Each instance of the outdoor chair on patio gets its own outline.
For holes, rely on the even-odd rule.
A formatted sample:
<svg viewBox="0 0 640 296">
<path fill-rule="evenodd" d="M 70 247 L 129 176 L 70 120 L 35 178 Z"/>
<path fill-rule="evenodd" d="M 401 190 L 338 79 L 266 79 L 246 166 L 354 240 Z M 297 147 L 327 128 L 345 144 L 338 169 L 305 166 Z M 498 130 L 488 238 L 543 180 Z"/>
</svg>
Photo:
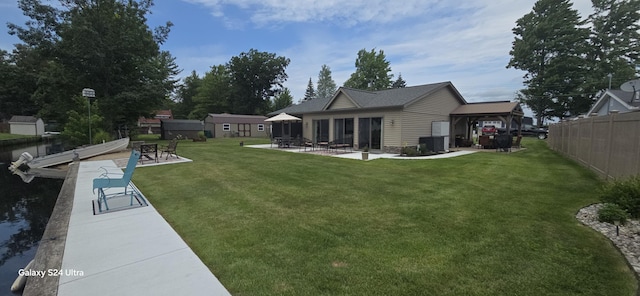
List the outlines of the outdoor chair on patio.
<svg viewBox="0 0 640 296">
<path fill-rule="evenodd" d="M 161 150 L 161 154 L 160 156 L 161 158 L 164 153 L 167 153 L 167 156 L 165 157 L 165 161 L 172 153 L 177 159 L 178 157 L 176 153 L 177 143 L 177 141 L 175 140 L 171 140 L 166 147 L 162 147 Z"/>
<path fill-rule="evenodd" d="M 140 148 L 142 144 L 146 144 L 145 143 L 144 141 L 131 141 L 130 144 L 132 149 L 135 150 L 140 151 Z"/>
<path fill-rule="evenodd" d="M 124 174 L 111 173 L 105 172 L 98 178 L 93 179 L 93 190 L 95 195 L 96 188 L 98 191 L 98 208 L 99 212 L 102 212 L 102 205 L 108 212 L 109 208 L 107 201 L 108 199 L 119 196 L 130 196 L 130 205 L 133 205 L 133 201 L 135 197 L 142 206 L 142 204 L 147 205 L 146 200 L 139 194 L 136 196 L 136 191 L 130 183 L 134 171 L 139 158 L 140 158 L 140 152 L 136 150 L 132 150 L 131 154 L 124 172 Z M 105 189 L 110 189 L 112 188 L 123 188 L 125 192 L 119 192 L 115 193 L 111 192 L 108 194 L 105 193 Z M 110 175 L 115 175 L 121 177 L 110 177 Z"/>
<path fill-rule="evenodd" d="M 328 148 L 331 149 L 337 153 L 338 148 L 339 149 L 343 149 L 345 153 L 346 152 L 348 147 L 352 152 L 352 146 L 351 142 L 352 142 L 351 138 L 346 138 L 342 139 L 337 139 L 331 142 L 329 142 L 329 144 Z"/>
<path fill-rule="evenodd" d="M 315 143 L 311 140 L 307 138 L 302 138 L 301 143 L 301 144 L 299 147 L 300 150 L 304 149 L 304 151 L 308 151 L 306 150 L 309 149 L 312 151 L 315 150 Z"/>
</svg>

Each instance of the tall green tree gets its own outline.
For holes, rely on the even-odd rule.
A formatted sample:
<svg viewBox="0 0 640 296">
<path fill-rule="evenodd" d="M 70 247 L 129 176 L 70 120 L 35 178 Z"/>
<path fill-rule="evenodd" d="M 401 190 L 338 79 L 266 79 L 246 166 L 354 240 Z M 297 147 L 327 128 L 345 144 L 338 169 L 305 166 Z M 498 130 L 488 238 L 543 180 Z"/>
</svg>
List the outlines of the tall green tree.
<svg viewBox="0 0 640 296">
<path fill-rule="evenodd" d="M 402 77 L 401 72 L 398 76 L 398 77 L 393 83 L 391 87 L 394 88 L 402 88 L 406 87 L 406 82 Z"/>
<path fill-rule="evenodd" d="M 636 66 L 640 61 L 640 0 L 592 0 L 594 13 L 588 17 L 591 24 L 590 48 L 587 58 L 591 66 L 587 83 L 587 89 L 593 96 L 600 90 L 608 88 L 609 79 L 608 75 L 611 74 L 611 80 L 612 88 L 617 88 L 623 83 L 636 77 Z"/>
<path fill-rule="evenodd" d="M 553 112 L 553 116 L 560 117 L 576 115 L 587 111 L 592 101 L 584 92 L 584 83 L 588 68 L 584 58 L 587 48 L 588 29 L 584 29 L 584 23 L 572 5 L 568 0 L 540 0 L 535 3 L 532 11 L 516 21 L 516 27 L 512 29 L 515 37 L 510 53 L 512 57 L 507 67 L 519 69 L 525 71 L 524 84 L 528 87 L 521 92 L 527 94 L 521 97 L 523 103 L 530 107 L 541 125 L 545 110 L 540 109 L 551 105 Z"/>
<path fill-rule="evenodd" d="M 262 52 L 252 48 L 249 52 L 243 52 L 238 56 L 232 57 L 227 66 L 231 80 L 232 91 L 231 96 L 231 109 L 233 113 L 242 114 L 266 114 L 270 109 L 269 104 L 272 98 L 283 86 L 282 86 L 288 77 L 285 70 L 291 60 L 281 56 L 277 56 L 274 53 Z"/>
<path fill-rule="evenodd" d="M 332 74 L 330 69 L 326 64 L 322 66 L 320 72 L 319 72 L 317 85 L 316 96 L 319 99 L 325 99 L 329 98 L 333 96 L 337 89 L 335 81 L 332 78 Z"/>
<path fill-rule="evenodd" d="M 38 61 L 30 64 L 37 75 L 37 84 L 32 96 L 45 118 L 67 122 L 66 111 L 72 109 L 74 97 L 87 87 L 95 90 L 97 103 L 100 110 L 104 110 L 104 126 L 108 131 L 127 125 L 132 126 L 140 116 L 147 116 L 163 104 L 173 90 L 176 81 L 173 77 L 179 72 L 174 59 L 168 52 L 161 51 L 159 47 L 167 38 L 172 23 L 151 30 L 146 23 L 146 17 L 154 2 L 150 0 L 129 1 L 107 0 L 62 0 L 58 8 L 43 4 L 37 0 L 20 0 L 19 5 L 30 19 L 24 28 L 10 23 L 10 33 L 16 34 L 23 41 L 22 50 L 31 54 L 25 55 Z"/>
<path fill-rule="evenodd" d="M 195 104 L 194 98 L 197 94 L 198 89 L 202 84 L 202 80 L 195 71 L 191 71 L 193 72 L 188 76 L 183 79 L 181 84 L 177 87 L 175 109 L 173 112 L 174 118 L 187 118 L 192 111 L 194 111 L 196 103 Z"/>
<path fill-rule="evenodd" d="M 87 115 L 88 104 L 87 100 L 78 95 L 73 98 L 74 103 L 74 108 L 66 112 L 68 120 L 61 134 L 72 145 L 79 145 L 89 143 L 89 135 L 88 131 L 91 127 L 92 140 L 92 144 L 101 143 L 101 139 L 97 136 L 105 132 L 102 128 L 103 124 L 103 117 L 99 115 L 100 113 L 95 102 L 91 103 L 91 118 Z"/>
<path fill-rule="evenodd" d="M 314 87 L 312 81 L 310 77 L 307 87 L 303 101 L 313 100 L 312 99 L 316 98 Z"/>
<path fill-rule="evenodd" d="M 13 115 L 35 115 L 39 110 L 31 98 L 31 94 L 35 88 L 36 80 L 23 68 L 19 66 L 15 63 L 15 59 L 4 50 L 0 50 L 0 120 L 4 119 L 8 119 Z"/>
<path fill-rule="evenodd" d="M 293 97 L 291 94 L 289 89 L 285 87 L 279 94 L 274 97 L 273 104 L 273 109 L 274 111 L 282 109 L 287 107 L 293 104 Z"/>
<path fill-rule="evenodd" d="M 223 112 L 233 113 L 231 106 L 231 77 L 227 68 L 223 65 L 212 66 L 212 68 L 205 74 L 196 90 L 196 92 L 193 98 L 194 108 L 189 114 L 189 118 L 196 119 L 202 119 L 209 113 L 225 113 Z"/>
<path fill-rule="evenodd" d="M 393 74 L 390 74 L 391 70 L 390 64 L 387 60 L 383 50 L 379 50 L 376 54 L 375 48 L 370 51 L 363 49 L 358 52 L 355 64 L 356 70 L 344 84 L 345 87 L 366 90 L 376 90 L 389 89 L 392 83 Z"/>
</svg>

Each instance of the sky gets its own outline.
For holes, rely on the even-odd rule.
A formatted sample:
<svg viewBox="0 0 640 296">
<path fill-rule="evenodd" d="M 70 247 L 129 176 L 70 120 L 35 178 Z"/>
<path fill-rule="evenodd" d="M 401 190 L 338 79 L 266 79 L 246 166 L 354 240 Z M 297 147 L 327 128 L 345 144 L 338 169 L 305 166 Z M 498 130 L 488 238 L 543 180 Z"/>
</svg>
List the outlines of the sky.
<svg viewBox="0 0 640 296">
<path fill-rule="evenodd" d="M 284 86 L 290 89 L 295 102 L 303 98 L 310 78 L 316 86 L 322 64 L 329 66 L 337 86 L 341 86 L 355 70 L 355 61 L 359 50 L 383 50 L 395 79 L 401 74 L 408 86 L 450 81 L 468 102 L 513 100 L 517 91 L 523 88 L 523 72 L 506 66 L 511 58 L 509 54 L 514 38 L 512 31 L 517 19 L 530 12 L 536 0 L 407 0 L 403 1 L 383 0 L 156 0 L 148 19 L 149 26 L 153 28 L 169 21 L 174 23 L 168 39 L 161 48 L 171 52 L 182 72 L 179 76 L 184 77 L 195 71 L 202 77 L 212 66 L 227 63 L 231 58 L 251 49 L 272 53 L 291 59 L 287 69 L 288 79 Z M 8 21 L 22 26 L 27 19 L 17 5 L 17 0 L 0 0 L 0 22 L 5 25 Z M 19 40 L 9 35 L 5 26 L 0 32 L 0 49 L 10 51 Z M 583 19 L 592 13 L 591 0 L 573 0 L 574 7 Z"/>
</svg>

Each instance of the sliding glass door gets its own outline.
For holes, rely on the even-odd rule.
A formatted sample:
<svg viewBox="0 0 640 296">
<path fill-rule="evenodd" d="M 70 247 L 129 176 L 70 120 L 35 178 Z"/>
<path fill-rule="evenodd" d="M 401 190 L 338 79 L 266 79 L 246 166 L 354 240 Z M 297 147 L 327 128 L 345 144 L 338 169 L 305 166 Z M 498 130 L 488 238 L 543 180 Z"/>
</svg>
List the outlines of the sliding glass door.
<svg viewBox="0 0 640 296">
<path fill-rule="evenodd" d="M 382 117 L 374 117 L 372 118 L 359 118 L 359 134 L 358 132 L 359 138 L 358 144 L 360 148 L 367 146 L 371 149 L 377 150 L 381 150 L 382 130 Z"/>
<path fill-rule="evenodd" d="M 353 145 L 354 123 L 354 118 L 346 118 L 344 119 L 334 119 L 334 140 L 343 142 L 340 144 L 348 144 Z"/>
<path fill-rule="evenodd" d="M 313 140 L 315 143 L 324 142 L 328 142 L 329 140 L 329 121 L 328 119 L 324 119 L 322 120 L 313 120 Z"/>
</svg>

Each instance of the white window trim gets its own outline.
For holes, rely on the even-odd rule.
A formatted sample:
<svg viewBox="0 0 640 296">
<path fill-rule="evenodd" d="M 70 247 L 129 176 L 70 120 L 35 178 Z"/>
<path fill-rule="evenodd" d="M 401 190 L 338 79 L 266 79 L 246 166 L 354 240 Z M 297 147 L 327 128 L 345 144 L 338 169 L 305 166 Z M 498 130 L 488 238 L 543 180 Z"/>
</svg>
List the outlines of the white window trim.
<svg viewBox="0 0 640 296">
<path fill-rule="evenodd" d="M 223 131 L 231 131 L 231 125 L 228 123 L 223 123 Z"/>
<path fill-rule="evenodd" d="M 264 124 L 258 124 L 258 131 L 264 131 L 265 129 Z"/>
</svg>

